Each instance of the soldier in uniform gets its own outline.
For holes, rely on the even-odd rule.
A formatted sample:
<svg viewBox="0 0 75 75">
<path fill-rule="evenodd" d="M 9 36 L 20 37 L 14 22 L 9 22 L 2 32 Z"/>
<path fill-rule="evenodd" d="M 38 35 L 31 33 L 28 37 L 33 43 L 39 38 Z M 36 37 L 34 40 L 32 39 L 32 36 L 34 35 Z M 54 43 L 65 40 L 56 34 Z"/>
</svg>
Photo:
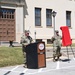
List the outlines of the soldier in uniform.
<svg viewBox="0 0 75 75">
<path fill-rule="evenodd" d="M 33 37 L 29 36 L 29 30 L 25 30 L 23 36 L 21 38 L 21 42 L 20 42 L 22 45 L 22 49 L 24 57 L 24 67 L 27 67 L 26 54 L 26 49 L 25 49 L 27 45 L 33 42 L 32 38 Z"/>
<path fill-rule="evenodd" d="M 60 53 L 61 47 L 61 36 L 59 35 L 59 31 L 57 30 L 55 30 L 55 34 L 51 39 L 51 40 L 53 44 L 53 61 L 55 61 L 59 60 L 60 55 L 61 57 L 61 51 Z"/>
</svg>

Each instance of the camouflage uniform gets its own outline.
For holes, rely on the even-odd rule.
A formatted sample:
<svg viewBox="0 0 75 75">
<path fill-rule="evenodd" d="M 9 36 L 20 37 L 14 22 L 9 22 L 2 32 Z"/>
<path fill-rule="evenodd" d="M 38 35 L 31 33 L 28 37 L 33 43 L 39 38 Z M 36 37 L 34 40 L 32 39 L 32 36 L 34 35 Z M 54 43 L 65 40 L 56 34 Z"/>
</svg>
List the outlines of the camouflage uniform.
<svg viewBox="0 0 75 75">
<path fill-rule="evenodd" d="M 21 39 L 22 49 L 24 57 L 24 64 L 27 64 L 26 59 L 26 49 L 25 49 L 28 44 L 32 43 L 33 40 L 32 39 L 30 36 L 25 36 L 25 34 L 21 37 Z M 28 33 L 30 32 L 26 30 L 25 29 L 25 33 Z"/>
<path fill-rule="evenodd" d="M 51 38 L 51 40 L 53 43 L 53 49 L 54 47 L 53 52 L 53 58 L 54 62 L 56 57 L 57 57 L 57 61 L 61 55 L 60 51 L 61 49 L 61 36 L 56 34 L 58 34 L 58 33 L 57 29 L 55 32 L 55 36 Z"/>
</svg>

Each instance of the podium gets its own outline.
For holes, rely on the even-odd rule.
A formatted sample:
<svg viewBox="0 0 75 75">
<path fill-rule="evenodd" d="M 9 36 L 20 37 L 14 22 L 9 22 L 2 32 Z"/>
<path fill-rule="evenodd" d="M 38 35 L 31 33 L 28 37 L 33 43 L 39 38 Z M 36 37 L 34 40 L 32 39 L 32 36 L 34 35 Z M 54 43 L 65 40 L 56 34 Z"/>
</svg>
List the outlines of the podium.
<svg viewBox="0 0 75 75">
<path fill-rule="evenodd" d="M 27 68 L 36 69 L 44 67 L 46 67 L 46 59 L 45 46 L 45 42 L 34 42 L 36 43 L 32 43 L 26 46 L 26 54 L 27 64 Z"/>
</svg>

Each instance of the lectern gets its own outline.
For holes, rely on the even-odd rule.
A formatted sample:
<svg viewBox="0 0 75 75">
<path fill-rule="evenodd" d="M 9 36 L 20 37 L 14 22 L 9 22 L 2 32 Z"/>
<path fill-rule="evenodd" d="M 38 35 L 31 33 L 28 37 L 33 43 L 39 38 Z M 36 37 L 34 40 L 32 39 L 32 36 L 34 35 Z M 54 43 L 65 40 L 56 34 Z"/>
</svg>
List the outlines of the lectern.
<svg viewBox="0 0 75 75">
<path fill-rule="evenodd" d="M 45 46 L 45 42 L 34 42 L 36 43 L 32 43 L 26 46 L 26 54 L 27 64 L 27 68 L 38 69 L 39 68 L 46 67 L 46 59 Z"/>
</svg>

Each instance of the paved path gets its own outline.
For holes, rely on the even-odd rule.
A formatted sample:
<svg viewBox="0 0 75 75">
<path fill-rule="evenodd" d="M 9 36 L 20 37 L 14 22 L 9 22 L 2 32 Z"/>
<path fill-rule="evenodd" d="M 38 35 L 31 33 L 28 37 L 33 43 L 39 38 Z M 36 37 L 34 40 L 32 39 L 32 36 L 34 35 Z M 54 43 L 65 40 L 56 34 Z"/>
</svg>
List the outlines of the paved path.
<svg viewBox="0 0 75 75">
<path fill-rule="evenodd" d="M 52 59 L 47 59 L 46 62 L 46 67 L 45 68 L 33 69 L 23 68 L 23 65 L 19 65 L 7 67 L 0 68 L 0 75 L 71 75 L 75 75 L 75 58 L 70 58 L 70 61 L 65 60 L 68 58 L 66 57 L 61 57 L 61 60 L 56 62 L 53 62 Z M 70 74 L 68 74 L 68 73 L 69 73 Z"/>
<path fill-rule="evenodd" d="M 46 58 L 52 58 L 53 56 L 53 47 L 47 47 L 46 50 Z M 61 50 L 62 55 L 64 56 L 68 56 L 67 53 L 67 48 L 66 47 L 62 47 Z M 72 51 L 70 47 L 68 47 L 68 54 L 73 56 L 73 55 Z M 73 50 L 75 56 L 75 47 L 72 48 Z"/>
</svg>

